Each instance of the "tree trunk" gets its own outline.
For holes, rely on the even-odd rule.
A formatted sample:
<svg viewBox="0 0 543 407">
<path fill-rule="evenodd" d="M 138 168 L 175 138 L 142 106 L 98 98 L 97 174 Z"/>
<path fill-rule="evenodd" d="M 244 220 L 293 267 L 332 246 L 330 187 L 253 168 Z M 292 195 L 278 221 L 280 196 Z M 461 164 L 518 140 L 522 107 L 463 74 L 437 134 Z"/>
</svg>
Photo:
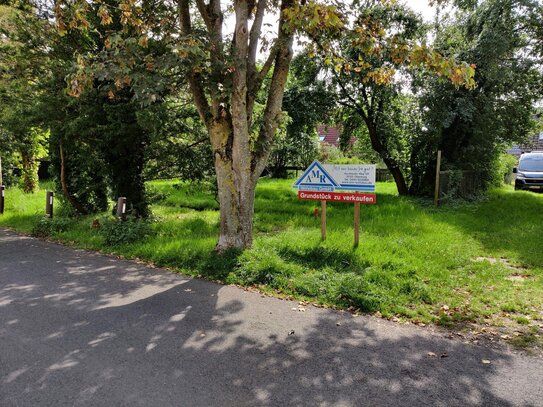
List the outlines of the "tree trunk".
<svg viewBox="0 0 543 407">
<path fill-rule="evenodd" d="M 69 192 L 69 190 L 66 179 L 66 170 L 64 150 L 63 144 L 62 140 L 59 141 L 60 163 L 60 181 L 62 189 L 64 195 L 67 200 L 78 213 L 82 215 L 86 215 L 89 213 L 85 207 Z"/>
<path fill-rule="evenodd" d="M 409 191 L 405 178 L 400 169 L 398 166 L 390 166 L 385 162 L 395 181 L 399 195 L 408 195 Z"/>
<path fill-rule="evenodd" d="M 38 182 L 37 169 L 38 171 L 38 163 L 36 159 L 30 154 L 25 151 L 21 151 L 22 165 L 22 178 L 23 192 L 28 193 L 33 193 L 37 190 Z"/>
<path fill-rule="evenodd" d="M 396 184 L 399 195 L 409 195 L 409 190 L 405 178 L 398 164 L 390 155 L 387 149 L 379 137 L 376 125 L 370 121 L 366 120 L 367 125 L 372 147 L 380 156 L 391 173 Z"/>
<path fill-rule="evenodd" d="M 225 42 L 222 33 L 222 20 L 221 1 L 211 0 L 207 3 L 200 1 L 196 2 L 197 9 L 204 22 L 210 38 L 210 61 L 214 75 L 206 80 L 198 69 L 191 69 L 187 77 L 198 112 L 208 131 L 212 145 L 220 206 L 220 234 L 216 249 L 220 251 L 231 248 L 242 249 L 251 247 L 254 203 L 256 184 L 260 175 L 264 169 L 272 147 L 274 135 L 281 118 L 281 106 L 291 58 L 294 32 L 287 27 L 286 16 L 280 15 L 277 39 L 262 68 L 257 68 L 256 57 L 263 19 L 268 4 L 268 0 L 251 1 L 245 0 L 233 1 L 236 26 L 233 38 Z M 261 126 L 256 139 L 250 137 L 255 101 L 259 91 L 273 67 L 273 72 L 269 87 Z M 178 0 L 179 18 L 181 34 L 189 37 L 193 33 L 191 17 L 191 0 Z M 226 59 L 222 51 L 224 46 L 232 40 L 233 60 Z M 282 13 L 293 4 L 293 0 L 281 0 L 279 8 Z M 230 95 L 218 91 L 226 81 L 231 82 Z M 223 74 L 225 65 L 232 65 L 231 73 Z M 254 17 L 254 21 L 249 31 L 248 21 Z"/>
<path fill-rule="evenodd" d="M 252 230 L 255 192 L 257 179 L 252 172 L 249 165 L 244 165 L 240 163 L 238 147 L 233 142 L 234 137 L 231 123 L 225 119 L 212 125 L 209 130 L 214 152 L 214 161 L 218 187 L 218 194 L 220 206 L 220 232 L 216 250 L 221 251 L 228 249 L 243 249 L 252 246 Z"/>
<path fill-rule="evenodd" d="M 221 251 L 231 248 L 236 248 L 240 249 L 249 248 L 252 244 L 252 232 L 255 190 L 255 185 L 250 174 L 245 177 L 236 175 L 230 162 L 219 158 L 215 160 L 215 166 L 217 174 L 218 190 L 220 206 L 220 232 L 216 250 Z"/>
</svg>

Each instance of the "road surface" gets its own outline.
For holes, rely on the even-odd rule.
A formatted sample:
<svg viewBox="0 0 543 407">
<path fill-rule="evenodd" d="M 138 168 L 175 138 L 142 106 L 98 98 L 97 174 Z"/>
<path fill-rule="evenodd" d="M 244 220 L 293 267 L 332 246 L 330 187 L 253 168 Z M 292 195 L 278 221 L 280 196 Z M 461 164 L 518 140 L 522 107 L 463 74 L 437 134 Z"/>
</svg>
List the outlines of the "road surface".
<svg viewBox="0 0 543 407">
<path fill-rule="evenodd" d="M 307 306 L 205 281 L 198 280 L 102 255 L 73 249 L 0 230 L 0 406 L 9 406 L 543 406 L 543 359 L 463 343 L 418 327 L 402 325 L 372 317 L 354 317 L 350 314 Z"/>
</svg>

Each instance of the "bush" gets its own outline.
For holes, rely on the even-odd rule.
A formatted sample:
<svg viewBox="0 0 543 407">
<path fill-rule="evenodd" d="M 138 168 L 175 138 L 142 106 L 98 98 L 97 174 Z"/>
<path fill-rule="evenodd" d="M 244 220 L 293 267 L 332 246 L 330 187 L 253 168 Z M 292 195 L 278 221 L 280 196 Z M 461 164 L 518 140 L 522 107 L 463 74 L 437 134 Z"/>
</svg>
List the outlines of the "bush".
<svg viewBox="0 0 543 407">
<path fill-rule="evenodd" d="M 340 149 L 333 145 L 326 143 L 321 143 L 318 158 L 319 162 L 325 163 L 334 162 L 344 158 L 344 156 Z"/>
<path fill-rule="evenodd" d="M 327 163 L 334 164 L 344 165 L 361 164 L 366 164 L 369 162 L 365 162 L 359 158 L 355 156 L 356 157 L 343 157 L 336 159 L 327 161 L 329 162 Z"/>
<path fill-rule="evenodd" d="M 147 201 L 151 204 L 158 203 L 165 200 L 168 196 L 167 194 L 162 191 L 158 188 L 152 185 L 146 185 L 146 195 Z"/>
<path fill-rule="evenodd" d="M 154 235 L 154 231 L 149 222 L 139 219 L 130 219 L 125 221 L 109 220 L 103 223 L 100 232 L 103 236 L 107 245 L 116 246 L 132 243 L 143 240 L 148 237 Z"/>
<path fill-rule="evenodd" d="M 498 158 L 494 164 L 494 174 L 492 182 L 495 186 L 501 186 L 506 180 L 508 175 L 512 174 L 513 167 L 517 165 L 518 160 L 516 157 L 509 154 L 501 154 Z"/>
<path fill-rule="evenodd" d="M 72 225 L 73 221 L 70 219 L 60 217 L 51 219 L 49 218 L 38 216 L 33 226 L 31 232 L 32 236 L 42 238 L 46 238 L 51 236 L 56 233 L 65 231 Z"/>
</svg>

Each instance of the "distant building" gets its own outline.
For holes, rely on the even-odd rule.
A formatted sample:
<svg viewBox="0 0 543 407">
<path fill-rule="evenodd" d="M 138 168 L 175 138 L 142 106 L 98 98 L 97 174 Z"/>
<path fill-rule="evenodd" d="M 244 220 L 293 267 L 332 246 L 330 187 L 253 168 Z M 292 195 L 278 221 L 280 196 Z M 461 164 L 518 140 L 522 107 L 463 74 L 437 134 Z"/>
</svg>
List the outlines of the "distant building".
<svg viewBox="0 0 543 407">
<path fill-rule="evenodd" d="M 339 148 L 339 140 L 341 133 L 339 127 L 335 126 L 320 125 L 316 127 L 319 138 L 319 143 L 326 143 L 334 146 Z"/>
<path fill-rule="evenodd" d="M 543 151 L 543 131 L 538 134 L 534 135 L 532 139 L 528 143 L 524 145 L 513 145 L 512 148 L 506 151 L 507 153 L 518 157 L 523 153 L 534 151 Z"/>
<path fill-rule="evenodd" d="M 331 145 L 335 147 L 340 148 L 340 139 L 342 130 L 341 126 L 336 126 L 320 125 L 316 127 L 319 138 L 319 143 L 325 143 Z M 354 145 L 356 141 L 356 137 L 352 136 L 348 147 L 350 148 Z"/>
</svg>

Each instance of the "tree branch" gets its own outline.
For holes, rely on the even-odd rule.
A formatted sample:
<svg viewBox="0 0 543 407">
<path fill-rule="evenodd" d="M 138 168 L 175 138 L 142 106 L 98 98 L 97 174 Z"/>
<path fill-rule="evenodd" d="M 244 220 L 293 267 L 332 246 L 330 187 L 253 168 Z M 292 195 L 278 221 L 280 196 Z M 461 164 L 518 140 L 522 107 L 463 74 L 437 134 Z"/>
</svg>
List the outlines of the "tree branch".
<svg viewBox="0 0 543 407">
<path fill-rule="evenodd" d="M 249 13 L 247 0 L 237 0 L 233 2 L 236 19 L 235 34 L 234 59 L 235 68 L 232 74 L 232 85 L 233 85 L 231 98 L 232 114 L 232 122 L 234 131 L 233 150 L 238 160 L 234 160 L 234 168 L 245 166 L 249 166 L 250 162 L 249 141 L 249 126 L 247 110 L 247 96 L 248 76 L 247 63 L 249 38 L 248 23 Z"/>
<path fill-rule="evenodd" d="M 203 87 L 202 87 L 200 75 L 193 69 L 191 69 L 187 76 L 192 95 L 200 117 L 207 126 L 211 115 L 210 108 Z M 190 14 L 190 0 L 178 0 L 178 8 L 181 32 L 184 36 L 190 36 L 192 33 Z"/>
<path fill-rule="evenodd" d="M 271 148 L 274 136 L 281 118 L 283 97 L 289 70 L 290 63 L 292 58 L 293 32 L 287 30 L 285 26 L 285 20 L 280 15 L 279 22 L 278 37 L 276 45 L 277 49 L 275 57 L 275 64 L 266 62 L 265 67 L 269 70 L 274 65 L 274 70 L 268 94 L 266 106 L 264 113 L 263 122 L 256 143 L 256 151 L 253 152 L 251 163 L 251 168 L 253 171 L 254 183 L 258 179 L 264 168 L 271 152 Z M 292 5 L 292 0 L 282 0 L 281 5 L 281 14 L 283 14 L 284 10 Z M 262 69 L 259 76 L 261 76 L 265 68 Z"/>
<path fill-rule="evenodd" d="M 259 0 L 257 6 L 255 18 L 251 27 L 249 42 L 248 60 L 249 78 L 253 79 L 256 74 L 256 58 L 258 45 L 265 12 L 266 2 L 268 0 Z"/>
<path fill-rule="evenodd" d="M 205 0 L 195 0 L 197 8 L 209 32 L 211 32 L 213 28 L 213 27 L 208 10 L 207 6 L 204 1 Z"/>
<path fill-rule="evenodd" d="M 345 98 L 346 98 L 354 105 L 350 106 L 360 113 L 364 120 L 367 120 L 367 114 L 362 105 L 359 104 L 357 100 L 352 97 L 345 87 L 345 85 L 341 80 L 338 74 L 334 69 L 332 72 L 336 79 L 336 83 L 338 83 Z M 340 104 L 344 104 L 341 101 L 340 102 Z"/>
</svg>

